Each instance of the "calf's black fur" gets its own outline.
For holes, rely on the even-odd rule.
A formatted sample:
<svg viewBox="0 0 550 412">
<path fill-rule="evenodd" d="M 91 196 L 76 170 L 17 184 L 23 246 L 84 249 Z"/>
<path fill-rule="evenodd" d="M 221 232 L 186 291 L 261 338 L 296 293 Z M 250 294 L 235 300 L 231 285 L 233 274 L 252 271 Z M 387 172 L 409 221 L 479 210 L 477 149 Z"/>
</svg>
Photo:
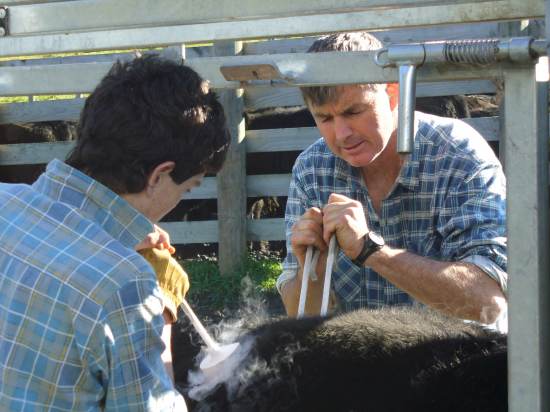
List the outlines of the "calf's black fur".
<svg viewBox="0 0 550 412">
<path fill-rule="evenodd" d="M 406 309 L 384 309 L 380 310 L 361 310 L 337 316 L 324 318 L 284 319 L 252 329 L 240 338 L 243 343 L 253 338 L 252 349 L 231 375 L 235 378 L 232 387 L 221 384 L 201 401 L 195 401 L 186 396 L 191 411 L 262 411 L 399 412 L 461 411 L 476 412 L 507 411 L 507 392 L 506 339 L 504 335 L 429 312 Z M 188 395 L 187 373 L 191 363 L 183 361 L 183 357 L 196 353 L 198 348 L 183 343 L 183 334 L 176 333 L 173 342 L 176 381 L 184 393 Z"/>
</svg>

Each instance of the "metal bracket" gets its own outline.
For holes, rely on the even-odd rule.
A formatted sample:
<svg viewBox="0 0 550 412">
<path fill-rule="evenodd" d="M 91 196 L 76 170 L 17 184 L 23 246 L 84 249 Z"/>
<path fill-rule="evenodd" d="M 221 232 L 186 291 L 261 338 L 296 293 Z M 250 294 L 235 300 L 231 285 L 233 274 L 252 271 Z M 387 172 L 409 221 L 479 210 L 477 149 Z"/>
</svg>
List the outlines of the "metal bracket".
<svg viewBox="0 0 550 412">
<path fill-rule="evenodd" d="M 282 78 L 282 75 L 276 66 L 269 64 L 253 64 L 251 65 L 227 66 L 221 66 L 220 70 L 225 79 L 229 81 L 237 81 L 262 80 L 270 80 Z"/>
<path fill-rule="evenodd" d="M 0 6 L 0 37 L 2 37 L 8 35 L 8 19 L 9 15 L 7 6 Z"/>
<path fill-rule="evenodd" d="M 221 66 L 220 70 L 226 81 L 238 81 L 244 85 L 247 83 L 262 81 L 268 81 L 272 85 L 290 85 L 294 79 L 292 76 L 285 76 L 275 64 L 251 64 L 247 65 L 241 65 Z"/>
</svg>

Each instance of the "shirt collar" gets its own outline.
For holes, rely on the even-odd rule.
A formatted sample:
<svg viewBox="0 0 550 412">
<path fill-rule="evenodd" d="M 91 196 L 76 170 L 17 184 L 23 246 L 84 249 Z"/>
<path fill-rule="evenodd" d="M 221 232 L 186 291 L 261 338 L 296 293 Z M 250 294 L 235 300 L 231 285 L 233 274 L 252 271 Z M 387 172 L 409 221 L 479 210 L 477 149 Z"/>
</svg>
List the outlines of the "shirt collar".
<svg viewBox="0 0 550 412">
<path fill-rule="evenodd" d="M 334 156 L 335 159 L 334 174 L 335 179 L 347 181 L 352 173 L 353 175 L 352 170 L 354 169 L 351 165 L 341 158 L 337 156 Z"/>
<path fill-rule="evenodd" d="M 363 179 L 360 168 L 352 166 L 344 160 L 334 155 L 335 160 L 334 173 L 335 179 L 345 181 L 344 186 L 350 188 L 351 192 L 356 192 L 361 191 L 365 189 L 365 185 Z"/>
<path fill-rule="evenodd" d="M 45 172 L 33 185 L 35 189 L 56 200 L 77 208 L 81 215 L 95 222 L 102 227 L 105 231 L 118 240 L 126 247 L 132 248 L 144 239 L 146 235 L 154 230 L 153 223 L 130 205 L 127 201 L 106 187 L 85 174 L 54 158 L 48 165 Z"/>
<path fill-rule="evenodd" d="M 399 175 L 397 180 L 397 184 L 399 184 L 408 189 L 412 191 L 417 191 L 419 188 L 419 179 L 418 175 L 419 169 L 419 162 L 417 158 L 418 157 L 416 147 L 417 143 L 415 138 L 415 149 L 412 154 L 407 155 L 407 157 L 402 167 Z"/>
</svg>

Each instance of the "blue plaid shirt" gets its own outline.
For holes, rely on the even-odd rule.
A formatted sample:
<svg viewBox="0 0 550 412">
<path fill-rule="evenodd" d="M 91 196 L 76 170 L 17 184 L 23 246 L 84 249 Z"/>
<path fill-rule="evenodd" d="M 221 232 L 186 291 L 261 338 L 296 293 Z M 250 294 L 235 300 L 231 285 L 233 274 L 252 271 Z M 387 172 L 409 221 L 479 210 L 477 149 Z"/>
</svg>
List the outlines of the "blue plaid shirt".
<svg viewBox="0 0 550 412">
<path fill-rule="evenodd" d="M 186 410 L 183 399 L 175 390 L 161 360 L 164 347 L 161 336 L 164 323 L 162 297 L 153 269 L 132 248 L 154 229 L 152 223 L 120 197 L 89 177 L 55 159 L 48 166 L 46 171 L 32 186 L 0 184 L 0 352 L 0 411 L 137 411 Z"/>
<path fill-rule="evenodd" d="M 283 264 L 283 272 L 276 283 L 280 291 L 284 282 L 296 275 L 298 265 L 295 256 L 291 253 L 290 238 L 292 226 L 308 208 L 326 206 L 330 193 L 338 193 L 359 201 L 363 204 L 369 228 L 382 235 L 388 245 L 441 261 L 461 261 L 470 262 L 480 267 L 506 290 L 505 179 L 500 163 L 487 143 L 475 130 L 460 120 L 438 117 L 416 112 L 417 120 L 414 149 L 406 160 L 390 195 L 382 203 L 380 216 L 375 211 L 359 169 L 353 167 L 333 154 L 321 138 L 299 155 L 294 167 L 286 209 L 287 256 Z M 411 297 L 369 268 L 358 268 L 341 251 L 334 265 L 332 285 L 342 310 L 388 305 L 409 305 L 415 303 Z"/>
</svg>

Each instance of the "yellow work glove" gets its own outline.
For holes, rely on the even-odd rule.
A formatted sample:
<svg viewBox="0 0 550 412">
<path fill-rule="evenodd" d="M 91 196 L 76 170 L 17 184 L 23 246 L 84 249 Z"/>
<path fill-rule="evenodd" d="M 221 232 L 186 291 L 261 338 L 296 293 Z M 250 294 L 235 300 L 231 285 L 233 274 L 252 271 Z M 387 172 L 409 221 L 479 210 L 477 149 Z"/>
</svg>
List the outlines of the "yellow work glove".
<svg viewBox="0 0 550 412">
<path fill-rule="evenodd" d="M 156 273 L 159 284 L 164 295 L 164 305 L 171 315 L 173 323 L 177 320 L 177 311 L 190 287 L 188 275 L 178 262 L 172 257 L 167 249 L 162 250 L 154 248 L 144 249 L 138 251 L 151 265 Z"/>
</svg>

